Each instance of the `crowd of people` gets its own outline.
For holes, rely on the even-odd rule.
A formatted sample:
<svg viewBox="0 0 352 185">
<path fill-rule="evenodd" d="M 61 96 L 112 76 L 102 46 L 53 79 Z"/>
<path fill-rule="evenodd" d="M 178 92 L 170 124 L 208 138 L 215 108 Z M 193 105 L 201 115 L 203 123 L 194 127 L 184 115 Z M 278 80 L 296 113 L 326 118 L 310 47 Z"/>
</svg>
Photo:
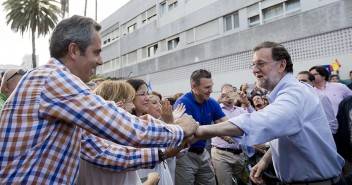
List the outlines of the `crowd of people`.
<svg viewBox="0 0 352 185">
<path fill-rule="evenodd" d="M 163 97 L 158 91 L 150 91 L 146 82 L 141 79 L 90 79 L 98 65 L 102 65 L 101 50 L 100 25 L 90 18 L 75 15 L 60 22 L 53 31 L 49 47 L 51 58 L 47 64 L 29 71 L 21 69 L 9 69 L 2 74 L 0 92 L 0 184 L 114 184 L 129 185 L 133 184 L 166 185 L 204 185 L 281 184 L 348 185 L 352 184 L 352 89 L 352 70 L 350 74 L 351 82 L 347 85 L 341 83 L 322 66 L 314 66 L 293 76 L 293 64 L 289 53 L 283 45 L 270 41 L 261 43 L 253 49 L 254 53 L 251 68 L 256 80 L 254 87 L 250 89 L 248 83 L 244 83 L 238 88 L 231 84 L 223 84 L 220 90 L 222 94 L 216 99 L 212 98 L 213 82 L 211 72 L 205 69 L 199 69 L 190 74 L 190 92 L 178 92 L 172 97 Z M 207 139 L 211 141 L 211 151 L 206 150 Z"/>
</svg>

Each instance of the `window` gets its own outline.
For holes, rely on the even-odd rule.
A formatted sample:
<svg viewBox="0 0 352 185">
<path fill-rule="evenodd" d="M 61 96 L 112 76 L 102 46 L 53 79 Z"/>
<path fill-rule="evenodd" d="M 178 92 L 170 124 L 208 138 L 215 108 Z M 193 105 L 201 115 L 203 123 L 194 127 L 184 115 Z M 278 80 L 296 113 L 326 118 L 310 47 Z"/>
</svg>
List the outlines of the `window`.
<svg viewBox="0 0 352 185">
<path fill-rule="evenodd" d="M 248 18 L 249 26 L 250 27 L 254 27 L 260 25 L 260 19 L 259 15 L 255 15 L 255 16 Z"/>
<path fill-rule="evenodd" d="M 130 33 L 132 33 L 136 28 L 136 23 L 132 25 L 127 28 L 127 32 Z"/>
<path fill-rule="evenodd" d="M 169 4 L 169 11 L 173 10 L 174 9 L 178 6 L 178 1 L 174 1 L 176 2 L 171 2 L 173 3 Z"/>
<path fill-rule="evenodd" d="M 228 15 L 224 17 L 224 30 L 225 32 L 239 27 L 239 17 L 238 12 L 235 12 L 235 13 Z"/>
<path fill-rule="evenodd" d="M 141 14 L 142 18 L 142 22 L 145 23 L 147 19 L 149 21 L 150 21 L 154 18 L 156 17 L 156 6 L 155 6 L 151 8 Z"/>
<path fill-rule="evenodd" d="M 117 29 L 113 32 L 115 32 L 115 38 L 118 39 L 119 37 L 119 29 Z"/>
<path fill-rule="evenodd" d="M 162 16 L 165 12 L 166 14 L 166 1 L 164 1 L 160 3 L 159 6 L 160 16 Z"/>
<path fill-rule="evenodd" d="M 153 7 L 148 10 L 147 11 L 147 18 L 149 21 L 153 18 L 156 17 L 156 6 Z"/>
<path fill-rule="evenodd" d="M 286 13 L 288 12 L 292 12 L 300 9 L 300 0 L 289 0 L 285 3 L 286 5 Z"/>
<path fill-rule="evenodd" d="M 263 9 L 263 15 L 265 23 L 267 21 L 277 20 L 276 19 L 283 17 L 284 13 L 283 8 L 283 4 L 279 4 L 272 6 L 265 9 Z"/>
<path fill-rule="evenodd" d="M 127 66 L 135 64 L 137 61 L 137 51 L 133 51 L 133 52 L 127 54 L 123 56 L 124 62 L 123 61 L 123 66 Z"/>
<path fill-rule="evenodd" d="M 176 48 L 179 42 L 179 37 L 175 38 L 171 40 L 168 41 L 168 50 L 172 50 L 172 49 Z"/>
<path fill-rule="evenodd" d="M 155 45 L 148 47 L 148 57 L 150 57 L 154 56 L 158 48 L 158 44 L 155 44 Z"/>
<path fill-rule="evenodd" d="M 143 24 L 146 20 L 146 12 L 144 12 L 141 14 L 142 20 Z"/>
</svg>

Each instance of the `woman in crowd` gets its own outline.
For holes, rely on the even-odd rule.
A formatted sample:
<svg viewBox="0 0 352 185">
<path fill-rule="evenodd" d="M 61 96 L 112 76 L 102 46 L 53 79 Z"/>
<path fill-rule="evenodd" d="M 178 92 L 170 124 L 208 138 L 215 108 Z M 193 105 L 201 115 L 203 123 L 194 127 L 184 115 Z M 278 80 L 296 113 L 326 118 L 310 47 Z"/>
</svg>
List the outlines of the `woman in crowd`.
<svg viewBox="0 0 352 185">
<path fill-rule="evenodd" d="M 162 97 L 160 93 L 154 91 L 148 92 L 148 88 L 147 83 L 140 79 L 130 79 L 126 81 L 126 82 L 132 85 L 136 92 L 136 96 L 133 101 L 135 108 L 132 113 L 137 116 L 141 116 L 145 114 L 149 114 L 155 118 L 163 120 L 166 123 L 173 123 L 174 119 L 181 117 L 185 110 L 185 107 L 182 105 L 176 108 L 175 111 L 172 111 L 172 107 L 168 101 L 166 100 L 161 101 Z M 142 169 L 138 170 L 138 173 L 141 178 L 145 177 L 148 173 L 154 171 L 158 171 L 160 175 L 160 185 L 166 184 L 164 185 L 174 184 L 175 164 L 175 159 L 173 158 L 168 159 L 168 165 L 159 164 L 153 169 Z M 172 149 L 170 148 L 166 149 L 168 153 L 172 153 L 173 156 L 177 154 L 183 147 L 180 147 Z"/>
<path fill-rule="evenodd" d="M 147 113 L 148 110 L 149 96 L 148 88 L 147 83 L 140 79 L 130 79 L 125 82 L 129 83 L 132 86 L 135 91 L 135 98 L 133 99 L 133 103 L 135 106 L 134 110 L 131 113 L 137 116 L 141 116 Z"/>
<path fill-rule="evenodd" d="M 111 184 L 128 185 L 133 184 L 140 185 L 142 183 L 136 171 L 114 172 L 103 169 L 81 159 L 80 166 L 80 170 L 77 182 L 78 185 L 82 184 L 86 185 L 93 184 L 104 184 L 108 185 Z M 120 107 L 131 113 L 134 108 L 134 104 L 132 102 L 135 97 L 135 92 L 132 86 L 125 82 L 121 81 L 103 81 L 94 91 L 95 93 L 103 98 L 108 101 L 113 101 Z M 148 179 L 142 184 L 148 185 L 157 185 L 160 178 L 158 173 L 154 172 L 148 174 Z M 106 144 L 106 147 L 115 147 L 118 151 L 118 148 L 128 148 L 132 151 L 137 150 L 136 153 L 141 149 L 136 149 L 132 147 L 129 147 L 115 144 L 109 141 L 99 138 L 100 140 L 104 140 Z M 141 151 L 138 153 L 142 153 Z M 136 161 L 133 163 L 137 163 Z"/>
<path fill-rule="evenodd" d="M 149 101 L 148 106 L 147 113 L 155 118 L 160 119 L 161 119 L 162 111 L 162 95 L 159 93 L 155 91 L 151 91 L 149 97 Z"/>
</svg>

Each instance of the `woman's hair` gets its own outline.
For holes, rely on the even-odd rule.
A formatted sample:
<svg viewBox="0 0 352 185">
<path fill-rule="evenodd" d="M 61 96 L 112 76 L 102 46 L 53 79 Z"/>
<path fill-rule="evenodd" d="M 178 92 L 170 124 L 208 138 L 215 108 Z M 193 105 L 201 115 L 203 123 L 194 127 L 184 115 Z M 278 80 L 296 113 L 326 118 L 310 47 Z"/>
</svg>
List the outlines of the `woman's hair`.
<svg viewBox="0 0 352 185">
<path fill-rule="evenodd" d="M 177 93 L 172 97 L 176 100 L 175 101 L 179 98 L 185 94 L 182 93 Z"/>
<path fill-rule="evenodd" d="M 143 85 L 146 85 L 148 87 L 147 83 L 144 81 L 140 79 L 129 79 L 125 82 L 129 83 L 134 89 L 136 93 L 137 92 L 139 88 Z"/>
<path fill-rule="evenodd" d="M 162 95 L 156 91 L 150 91 L 150 93 L 148 94 L 157 96 L 161 99 L 159 100 L 162 100 Z"/>
<path fill-rule="evenodd" d="M 96 88 L 93 92 L 98 95 L 99 95 L 105 99 L 105 100 L 110 101 L 118 102 L 122 100 L 127 100 L 125 101 L 132 100 L 133 100 L 135 96 L 135 91 L 133 87 L 129 84 L 124 81 L 116 81 L 106 80 L 108 81 L 104 81 L 99 85 Z"/>
</svg>

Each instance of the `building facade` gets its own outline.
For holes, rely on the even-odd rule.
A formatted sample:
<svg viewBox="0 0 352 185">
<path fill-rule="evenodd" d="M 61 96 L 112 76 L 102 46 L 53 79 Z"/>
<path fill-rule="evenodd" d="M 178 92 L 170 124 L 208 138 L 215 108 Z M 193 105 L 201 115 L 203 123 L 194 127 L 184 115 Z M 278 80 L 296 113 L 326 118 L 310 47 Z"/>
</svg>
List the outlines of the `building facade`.
<svg viewBox="0 0 352 185">
<path fill-rule="evenodd" d="M 230 83 L 238 87 L 244 83 L 253 84 L 255 80 L 249 68 L 253 55 L 252 48 L 263 41 L 273 41 L 283 43 L 288 49 L 291 54 L 294 65 L 295 76 L 299 71 L 306 70 L 315 65 L 330 65 L 335 58 L 341 63 L 340 74 L 342 79 L 347 79 L 352 66 L 352 0 L 346 0 L 132 0 L 102 21 L 103 65 L 98 68 L 97 74 L 112 77 L 125 77 L 140 78 L 151 84 L 152 88 L 167 97 L 179 92 L 184 93 L 190 91 L 189 78 L 192 71 L 203 68 L 212 72 L 214 83 L 214 90 L 213 97 L 218 97 L 221 86 L 225 83 Z"/>
<path fill-rule="evenodd" d="M 22 61 L 21 66 L 25 69 L 29 70 L 33 69 L 32 54 L 25 54 L 22 59 Z M 39 63 L 39 55 L 36 55 L 36 62 Z"/>
</svg>

